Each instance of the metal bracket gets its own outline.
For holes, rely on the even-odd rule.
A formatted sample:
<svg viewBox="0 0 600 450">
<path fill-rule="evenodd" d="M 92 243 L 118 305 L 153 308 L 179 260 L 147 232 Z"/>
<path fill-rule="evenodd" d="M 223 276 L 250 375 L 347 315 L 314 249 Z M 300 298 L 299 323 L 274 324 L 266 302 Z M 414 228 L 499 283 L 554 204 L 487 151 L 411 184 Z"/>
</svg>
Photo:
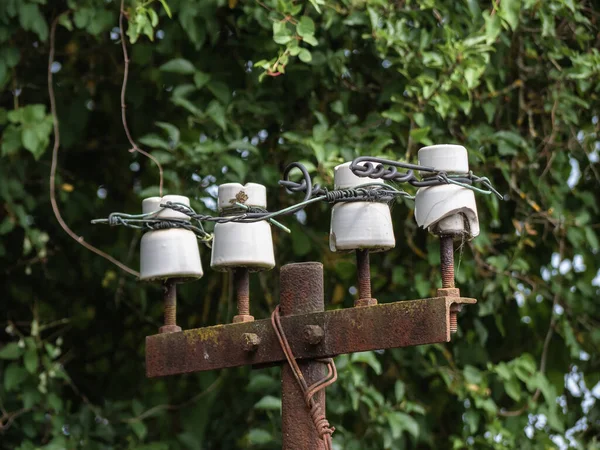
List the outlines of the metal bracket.
<svg viewBox="0 0 600 450">
<path fill-rule="evenodd" d="M 456 306 L 476 303 L 476 299 L 454 296 L 441 296 L 433 298 L 405 301 L 362 307 L 357 307 L 281 317 L 281 321 L 296 359 L 320 359 L 347 353 L 449 342 L 451 335 L 451 322 L 456 319 Z M 268 318 L 251 322 L 235 323 L 154 335 L 146 337 L 146 368 L 148 378 L 249 365 L 262 365 L 280 363 L 286 360 Z"/>
</svg>

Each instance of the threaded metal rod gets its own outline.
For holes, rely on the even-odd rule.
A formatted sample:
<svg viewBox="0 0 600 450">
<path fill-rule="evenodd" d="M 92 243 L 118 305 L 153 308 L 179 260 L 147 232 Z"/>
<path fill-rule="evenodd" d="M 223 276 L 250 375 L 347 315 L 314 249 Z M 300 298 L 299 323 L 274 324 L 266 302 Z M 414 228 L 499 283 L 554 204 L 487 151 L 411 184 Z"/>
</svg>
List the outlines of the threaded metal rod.
<svg viewBox="0 0 600 450">
<path fill-rule="evenodd" d="M 359 295 L 359 299 L 369 299 L 372 297 L 371 288 L 370 261 L 369 250 L 362 250 L 358 249 L 360 250 L 356 250 L 357 270 Z"/>
<path fill-rule="evenodd" d="M 176 284 L 174 280 L 170 279 L 166 280 L 163 288 L 164 308 L 164 326 L 176 326 L 176 305 L 177 299 L 176 288 Z"/>
<path fill-rule="evenodd" d="M 234 283 L 236 291 L 237 306 L 238 310 L 238 315 L 250 315 L 249 292 L 249 273 L 248 269 L 244 268 L 236 268 L 234 272 Z"/>
<path fill-rule="evenodd" d="M 440 236 L 440 252 L 441 266 L 442 288 L 455 288 L 454 261 L 454 255 L 453 236 Z"/>
</svg>

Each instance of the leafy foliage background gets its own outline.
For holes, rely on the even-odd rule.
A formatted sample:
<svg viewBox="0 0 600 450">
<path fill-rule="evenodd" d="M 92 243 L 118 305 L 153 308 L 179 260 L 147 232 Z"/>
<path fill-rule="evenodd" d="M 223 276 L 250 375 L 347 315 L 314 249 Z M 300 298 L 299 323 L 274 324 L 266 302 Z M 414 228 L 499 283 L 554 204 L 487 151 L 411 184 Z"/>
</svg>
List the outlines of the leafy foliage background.
<svg viewBox="0 0 600 450">
<path fill-rule="evenodd" d="M 134 0 L 127 2 L 131 64 L 128 117 L 134 136 L 164 164 L 166 192 L 190 195 L 197 210 L 209 212 L 214 205 L 215 185 L 230 181 L 266 183 L 271 211 L 296 201 L 275 184 L 287 162 L 303 160 L 321 183 L 331 184 L 333 166 L 363 153 L 414 160 L 421 145 L 450 142 L 466 145 L 474 172 L 490 176 L 507 201 L 478 196 L 482 236 L 461 248 L 458 281 L 463 295 L 479 298 L 479 304 L 463 311 L 453 343 L 337 357 L 341 380 L 328 390 L 328 418 L 336 426 L 335 445 L 341 449 L 493 449 L 599 448 L 600 346 L 599 265 L 599 149 L 600 11 L 596 2 L 567 0 L 422 0 L 256 1 Z M 62 136 L 58 183 L 62 212 L 68 223 L 86 239 L 136 268 L 139 236 L 131 230 L 90 225 L 90 220 L 116 211 L 139 212 L 142 198 L 158 193 L 157 171 L 148 161 L 130 152 L 121 124 L 119 96 L 123 72 L 118 25 L 119 3 L 113 0 L 3 0 L 0 4 L 0 232 L 3 326 L 0 354 L 0 447 L 7 449 L 191 449 L 280 448 L 279 369 L 242 369 L 150 380 L 144 377 L 144 337 L 157 331 L 161 318 L 160 288 L 141 284 L 70 240 L 58 226 L 47 199 L 52 125 L 46 87 L 49 23 L 66 9 L 57 34 L 57 57 L 53 66 Z M 437 241 L 415 226 L 410 203 L 394 205 L 397 248 L 372 257 L 375 296 L 382 302 L 431 296 L 440 282 Z M 328 206 L 309 207 L 306 216 L 287 219 L 292 235 L 274 231 L 278 265 L 293 261 L 323 260 L 326 272 L 326 297 L 331 308 L 351 306 L 355 270 L 353 257 L 327 251 Z M 231 286 L 226 275 L 209 271 L 209 251 L 204 249 L 205 278 L 179 289 L 179 322 L 185 329 L 229 321 L 234 313 Z M 264 318 L 277 303 L 277 269 L 252 278 L 253 313 Z"/>
</svg>

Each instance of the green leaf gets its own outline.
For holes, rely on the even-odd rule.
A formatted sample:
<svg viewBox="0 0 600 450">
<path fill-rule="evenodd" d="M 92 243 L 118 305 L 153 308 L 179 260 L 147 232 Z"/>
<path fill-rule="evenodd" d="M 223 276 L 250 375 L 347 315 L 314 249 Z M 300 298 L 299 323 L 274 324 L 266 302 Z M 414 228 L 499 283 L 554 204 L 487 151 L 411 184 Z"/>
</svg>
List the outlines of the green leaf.
<svg viewBox="0 0 600 450">
<path fill-rule="evenodd" d="M 51 408 L 57 413 L 60 413 L 63 409 L 63 402 L 61 398 L 55 393 L 50 393 L 48 396 L 48 403 Z"/>
<path fill-rule="evenodd" d="M 516 29 L 519 23 L 519 16 L 521 8 L 521 0 L 502 0 L 501 4 L 500 2 L 499 16 L 505 20 L 513 31 Z"/>
<path fill-rule="evenodd" d="M 135 421 L 137 422 L 132 422 L 131 421 L 130 426 L 133 431 L 140 440 L 144 440 L 147 434 L 147 427 L 144 423 L 140 421 Z"/>
<path fill-rule="evenodd" d="M 22 131 L 22 135 L 21 137 L 24 147 L 32 153 L 37 159 L 41 154 L 39 150 L 41 142 L 35 129 L 28 127 L 24 127 Z"/>
<path fill-rule="evenodd" d="M 315 29 L 315 25 L 313 21 L 310 17 L 306 16 L 302 16 L 298 24 L 296 29 L 298 34 L 302 37 L 314 35 Z"/>
<path fill-rule="evenodd" d="M 247 436 L 248 444 L 251 445 L 261 445 L 268 444 L 273 442 L 273 437 L 268 431 L 261 429 L 253 428 L 255 429 L 251 429 Z"/>
<path fill-rule="evenodd" d="M 7 391 L 11 391 L 15 388 L 19 386 L 25 379 L 27 377 L 27 373 L 24 368 L 21 367 L 15 363 L 11 363 L 4 371 L 4 387 Z"/>
<path fill-rule="evenodd" d="M 400 380 L 397 380 L 395 384 L 395 396 L 397 403 L 401 402 L 404 398 L 405 392 L 406 387 L 404 382 Z"/>
<path fill-rule="evenodd" d="M 365 352 L 353 353 L 350 359 L 353 362 L 357 362 L 364 363 L 371 367 L 376 374 L 379 375 L 382 373 L 382 369 L 381 364 L 377 358 L 374 352 L 370 351 Z"/>
<path fill-rule="evenodd" d="M 223 106 L 218 102 L 213 100 L 209 104 L 206 111 L 208 115 L 219 127 L 225 131 L 227 127 L 225 115 L 225 110 Z"/>
<path fill-rule="evenodd" d="M 181 133 L 179 129 L 175 126 L 169 123 L 157 121 L 155 124 L 156 125 L 167 132 L 170 141 L 169 144 L 169 148 L 174 148 L 178 146 L 180 142 Z"/>
<path fill-rule="evenodd" d="M 172 13 L 170 8 L 166 0 L 159 0 L 163 7 L 166 13 L 169 18 L 172 18 Z"/>
<path fill-rule="evenodd" d="M 258 373 L 252 375 L 249 383 L 247 384 L 246 389 L 249 392 L 264 392 L 270 390 L 277 389 L 279 385 L 279 381 L 265 374 Z"/>
<path fill-rule="evenodd" d="M 23 349 L 18 346 L 18 343 L 14 342 L 10 342 L 0 349 L 0 359 L 13 360 L 17 359 L 23 354 Z"/>
<path fill-rule="evenodd" d="M 312 55 L 309 50 L 302 48 L 298 55 L 298 56 L 301 61 L 307 63 L 311 61 L 312 61 Z"/>
<path fill-rule="evenodd" d="M 428 136 L 431 129 L 430 127 L 425 127 L 423 128 L 419 128 L 413 129 L 410 131 L 410 135 L 413 140 L 418 143 L 422 143 L 427 144 L 430 142 L 426 141 L 427 135 Z"/>
<path fill-rule="evenodd" d="M 419 431 L 419 426 L 417 422 L 409 415 L 402 412 L 393 412 L 387 416 L 388 422 L 391 428 L 392 434 L 395 439 L 399 438 L 404 430 L 410 434 L 414 437 L 418 437 Z"/>
<path fill-rule="evenodd" d="M 231 97 L 231 91 L 230 87 L 226 84 L 222 82 L 218 81 L 210 81 L 207 85 L 207 87 L 220 102 L 225 105 L 229 104 Z"/>
<path fill-rule="evenodd" d="M 281 44 L 286 44 L 292 40 L 293 38 L 289 29 L 286 22 L 277 21 L 273 23 L 273 39 L 276 43 Z"/>
<path fill-rule="evenodd" d="M 38 35 L 39 39 L 45 42 L 47 40 L 49 33 L 48 25 L 37 4 L 22 2 L 19 11 L 19 17 L 21 26 L 27 31 L 33 31 Z"/>
<path fill-rule="evenodd" d="M 267 395 L 254 405 L 254 409 L 263 410 L 274 410 L 281 411 L 281 399 L 270 395 Z"/>
<path fill-rule="evenodd" d="M 38 365 L 38 357 L 37 353 L 35 349 L 29 349 L 25 352 L 24 359 L 24 365 L 26 369 L 29 373 L 33 374 L 37 371 Z"/>
<path fill-rule="evenodd" d="M 317 46 L 318 44 L 318 42 L 316 38 L 312 35 L 308 35 L 303 37 L 303 41 L 312 46 Z"/>
<path fill-rule="evenodd" d="M 193 64 L 189 61 L 185 59 L 179 58 L 175 58 L 160 66 L 160 71 L 182 74 L 195 74 L 196 70 Z"/>
<path fill-rule="evenodd" d="M 194 75 L 194 82 L 197 88 L 200 89 L 204 86 L 210 81 L 211 77 L 210 75 L 200 71 L 196 71 Z"/>
<path fill-rule="evenodd" d="M 8 125 L 10 126 L 6 127 L 2 136 L 2 140 L 1 147 L 3 156 L 15 154 L 22 144 L 21 136 L 21 132 L 19 128 L 13 125 Z"/>
</svg>

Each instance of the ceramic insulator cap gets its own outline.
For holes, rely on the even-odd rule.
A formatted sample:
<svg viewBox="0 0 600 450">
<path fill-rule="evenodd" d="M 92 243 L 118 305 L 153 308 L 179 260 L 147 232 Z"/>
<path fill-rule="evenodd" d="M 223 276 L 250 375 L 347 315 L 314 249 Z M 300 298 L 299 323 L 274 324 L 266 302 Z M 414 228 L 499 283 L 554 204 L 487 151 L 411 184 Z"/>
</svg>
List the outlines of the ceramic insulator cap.
<svg viewBox="0 0 600 450">
<path fill-rule="evenodd" d="M 335 189 L 342 189 L 358 187 L 367 184 L 384 184 L 384 180 L 380 178 L 374 179 L 367 177 L 360 177 L 354 174 L 350 168 L 351 162 L 347 162 L 334 167 L 334 185 Z M 363 166 L 365 163 L 359 163 L 358 166 Z"/>
<path fill-rule="evenodd" d="M 236 208 L 235 202 L 255 207 L 266 208 L 267 204 L 266 193 L 266 189 L 263 185 L 255 183 L 248 183 L 244 185 L 237 183 L 227 183 L 219 186 L 218 195 L 218 207 L 220 212 L 229 208 Z"/>
<path fill-rule="evenodd" d="M 196 279 L 203 276 L 198 243 L 195 233 L 188 230 L 177 228 L 172 228 L 163 230 L 149 231 L 143 235 L 140 246 L 141 259 L 140 264 L 140 279 L 148 281 L 172 278 L 183 279 Z M 169 201 L 189 205 L 189 199 L 183 196 L 173 195 L 168 195 L 163 197 L 153 197 L 145 199 L 142 204 L 143 212 L 149 213 L 160 209 L 160 204 Z M 154 216 L 166 219 L 190 220 L 187 215 L 165 208 Z"/>
<path fill-rule="evenodd" d="M 211 268 L 221 271 L 231 270 L 237 267 L 243 267 L 253 271 L 269 270 L 275 266 L 274 251 L 270 224 L 265 221 L 250 223 L 235 222 L 219 223 L 215 224 L 211 258 Z M 254 183 L 248 183 L 244 185 L 237 183 L 228 183 L 219 186 L 218 202 L 220 210 L 227 216 L 227 208 L 237 208 L 233 203 L 237 202 L 250 206 L 266 208 L 266 186 Z"/>
<path fill-rule="evenodd" d="M 458 173 L 465 174 L 469 172 L 468 155 L 466 148 L 459 145 L 445 144 L 422 147 L 418 152 L 418 161 L 420 165 L 432 167 L 437 171 L 443 171 L 449 173 Z M 430 173 L 428 172 L 421 172 L 424 174 Z"/>
<path fill-rule="evenodd" d="M 417 192 L 415 199 L 415 218 L 419 226 L 429 230 L 432 234 L 442 235 L 446 234 L 465 235 L 470 239 L 479 235 L 479 230 L 478 216 L 474 192 L 469 189 L 455 185 L 439 185 L 421 188 Z"/>
<path fill-rule="evenodd" d="M 358 249 L 368 249 L 372 251 L 383 251 L 395 247 L 395 239 L 389 206 L 385 203 L 369 202 L 342 202 L 334 204 L 332 210 L 330 233 L 330 251 L 350 251 Z M 354 188 L 367 184 L 384 184 L 383 179 L 373 179 L 366 177 L 358 177 L 350 169 L 350 162 L 336 166 L 334 170 L 334 185 L 336 189 Z"/>
</svg>

